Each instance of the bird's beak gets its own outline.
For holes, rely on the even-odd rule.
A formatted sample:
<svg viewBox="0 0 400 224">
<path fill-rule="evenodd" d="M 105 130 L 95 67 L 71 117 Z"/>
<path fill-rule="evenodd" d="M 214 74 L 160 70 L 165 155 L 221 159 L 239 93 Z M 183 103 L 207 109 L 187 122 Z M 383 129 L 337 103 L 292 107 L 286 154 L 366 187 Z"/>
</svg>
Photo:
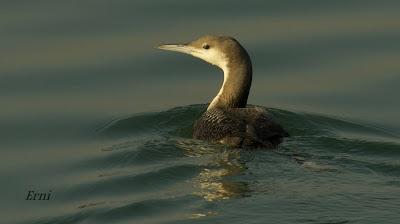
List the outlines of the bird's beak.
<svg viewBox="0 0 400 224">
<path fill-rule="evenodd" d="M 166 45 L 162 45 L 158 46 L 158 49 L 171 51 L 182 52 L 180 53 L 190 54 L 192 55 L 197 50 L 193 47 L 185 44 L 164 44 Z"/>
</svg>

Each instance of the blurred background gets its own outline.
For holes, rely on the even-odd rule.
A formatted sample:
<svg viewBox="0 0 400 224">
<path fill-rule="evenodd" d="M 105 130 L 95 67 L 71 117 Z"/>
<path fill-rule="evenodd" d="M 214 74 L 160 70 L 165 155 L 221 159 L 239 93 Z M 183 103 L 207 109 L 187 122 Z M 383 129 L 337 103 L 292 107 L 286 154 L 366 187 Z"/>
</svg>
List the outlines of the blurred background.
<svg viewBox="0 0 400 224">
<path fill-rule="evenodd" d="M 111 1 L 10 1 L 2 0 L 0 10 L 0 106 L 1 142 L 11 140 L 15 136 L 27 138 L 48 131 L 50 135 L 65 135 L 64 130 L 74 134 L 96 118 L 167 109 L 176 106 L 209 102 L 218 91 L 222 82 L 222 74 L 219 70 L 187 55 L 181 55 L 154 49 L 161 43 L 187 42 L 205 34 L 228 35 L 235 37 L 246 47 L 253 60 L 254 80 L 249 103 L 300 111 L 327 114 L 366 120 L 376 123 L 399 127 L 400 104 L 398 100 L 400 79 L 400 18 L 398 1 L 252 1 L 244 3 L 228 1 L 133 1 L 129 0 Z"/>
</svg>

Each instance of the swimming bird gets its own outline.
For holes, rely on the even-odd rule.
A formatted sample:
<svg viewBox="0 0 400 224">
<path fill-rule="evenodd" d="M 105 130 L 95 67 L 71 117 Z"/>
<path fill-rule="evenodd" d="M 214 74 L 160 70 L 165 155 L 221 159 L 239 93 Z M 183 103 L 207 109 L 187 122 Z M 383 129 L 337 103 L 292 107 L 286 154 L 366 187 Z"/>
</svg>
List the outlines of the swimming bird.
<svg viewBox="0 0 400 224">
<path fill-rule="evenodd" d="M 252 81 L 252 65 L 250 57 L 248 53 L 236 39 L 226 36 L 215 36 L 207 35 L 188 43 L 182 44 L 165 44 L 158 47 L 159 49 L 184 53 L 201 59 L 222 69 L 224 76 L 223 84 L 217 95 L 213 99 L 206 110 L 199 119 L 195 121 L 193 129 L 193 138 L 203 140 L 214 142 L 218 142 L 232 147 L 241 148 L 275 148 L 281 143 L 283 138 L 290 136 L 265 108 L 266 107 L 247 105 L 248 97 Z"/>
</svg>

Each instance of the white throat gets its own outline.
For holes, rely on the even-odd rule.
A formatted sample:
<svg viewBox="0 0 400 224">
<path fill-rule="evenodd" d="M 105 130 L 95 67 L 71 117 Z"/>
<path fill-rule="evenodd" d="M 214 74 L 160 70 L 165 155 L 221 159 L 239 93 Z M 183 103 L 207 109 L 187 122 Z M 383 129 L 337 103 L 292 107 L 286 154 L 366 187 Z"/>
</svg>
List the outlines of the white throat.
<svg viewBox="0 0 400 224">
<path fill-rule="evenodd" d="M 216 49 L 210 49 L 208 50 L 200 50 L 202 51 L 197 50 L 192 52 L 191 54 L 196 57 L 200 58 L 222 69 L 224 74 L 224 80 L 222 86 L 217 95 L 212 101 L 207 109 L 208 110 L 216 106 L 219 101 L 221 96 L 224 91 L 225 86 L 226 82 L 229 78 L 228 58 L 227 58 L 225 54 L 220 51 Z"/>
<path fill-rule="evenodd" d="M 229 75 L 229 70 L 227 63 L 220 67 L 223 71 L 224 75 L 224 78 L 222 86 L 219 91 L 217 95 L 215 96 L 209 105 L 207 109 L 208 110 L 209 110 L 215 107 L 219 101 L 222 94 L 224 90 L 227 79 L 228 81 Z"/>
</svg>

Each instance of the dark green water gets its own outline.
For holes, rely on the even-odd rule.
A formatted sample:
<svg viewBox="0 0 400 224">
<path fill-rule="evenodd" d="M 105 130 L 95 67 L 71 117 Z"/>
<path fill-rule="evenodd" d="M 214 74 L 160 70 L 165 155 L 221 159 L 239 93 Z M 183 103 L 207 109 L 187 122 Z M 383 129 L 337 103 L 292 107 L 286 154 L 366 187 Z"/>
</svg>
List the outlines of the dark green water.
<svg viewBox="0 0 400 224">
<path fill-rule="evenodd" d="M 4 1 L 0 1 L 0 143 L 1 154 L 0 171 L 0 223 L 328 223 L 400 223 L 400 105 L 398 101 L 400 80 L 400 1 L 247 1 L 243 3 L 228 1 L 93 1 Z M 285 141 L 278 150 L 230 150 L 223 147 L 191 139 L 192 124 L 218 90 L 223 78 L 219 70 L 189 56 L 159 51 L 153 47 L 165 42 L 186 42 L 205 34 L 222 34 L 234 36 L 247 48 L 253 60 L 254 76 L 249 103 L 267 106 L 292 136 Z M 29 190 L 52 193 L 49 201 L 25 201 Z"/>
</svg>

